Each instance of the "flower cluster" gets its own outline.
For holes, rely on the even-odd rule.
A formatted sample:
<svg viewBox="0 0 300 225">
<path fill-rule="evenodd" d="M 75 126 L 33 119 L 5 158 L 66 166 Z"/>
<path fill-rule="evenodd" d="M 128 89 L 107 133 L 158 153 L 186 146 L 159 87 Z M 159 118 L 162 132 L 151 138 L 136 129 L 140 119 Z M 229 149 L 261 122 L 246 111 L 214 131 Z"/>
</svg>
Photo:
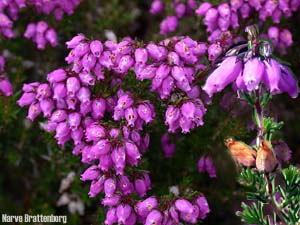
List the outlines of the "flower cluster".
<svg viewBox="0 0 300 225">
<path fill-rule="evenodd" d="M 176 29 L 178 25 L 178 20 L 185 16 L 191 15 L 196 7 L 198 3 L 194 0 L 180 1 L 176 0 L 171 3 L 174 10 L 174 15 L 167 16 L 161 23 L 160 26 L 160 32 L 162 35 L 166 35 L 167 33 L 174 32 Z M 160 0 L 154 0 L 151 5 L 150 12 L 152 14 L 159 14 L 164 12 L 165 7 L 164 3 Z"/>
<path fill-rule="evenodd" d="M 175 15 L 169 15 L 160 23 L 160 33 L 163 35 L 175 31 L 178 26 L 179 21 L 182 17 L 191 15 L 193 10 L 197 16 L 203 18 L 203 22 L 210 34 L 207 39 L 211 44 L 208 49 L 209 56 L 209 60 L 213 61 L 231 44 L 235 41 L 238 42 L 241 38 L 235 34 L 233 38 L 230 30 L 236 30 L 240 25 L 241 19 L 244 20 L 254 16 L 257 14 L 261 21 L 265 21 L 270 16 L 274 23 L 279 23 L 283 16 L 287 18 L 292 16 L 292 13 L 298 12 L 300 4 L 300 0 L 286 1 L 288 0 L 276 1 L 271 0 L 255 1 L 231 0 L 227 2 L 224 2 L 216 6 L 209 2 L 203 2 L 196 8 L 196 1 L 173 1 L 169 6 L 160 0 L 154 0 L 149 11 L 153 14 L 160 14 L 171 10 L 165 10 L 167 7 L 172 9 Z M 280 54 L 285 54 L 286 48 L 292 46 L 292 35 L 287 29 L 283 29 L 280 33 L 272 27 L 269 29 L 268 36 L 277 39 L 274 43 Z"/>
<path fill-rule="evenodd" d="M 13 89 L 12 91 L 12 86 L 8 78 L 5 73 L 5 60 L 3 56 L 1 54 L 0 56 L 0 94 L 2 94 L 6 96 L 8 96 L 12 95 Z"/>
<path fill-rule="evenodd" d="M 149 174 L 133 169 L 142 162 L 142 155 L 149 146 L 150 136 L 145 127 L 151 125 L 155 117 L 155 109 L 150 100 L 141 99 L 126 87 L 126 79 L 130 71 L 134 72 L 137 80 L 152 79 L 152 91 L 157 91 L 162 99 L 169 99 L 175 106 L 170 105 L 166 111 L 166 123 L 170 126 L 169 130 L 175 132 L 180 126 L 184 133 L 195 127 L 203 124 L 202 118 L 206 110 L 199 97 L 200 91 L 193 82 L 196 73 L 199 69 L 199 58 L 206 50 L 205 45 L 186 38 L 174 41 L 167 40 L 158 45 L 151 42 L 144 48 L 129 38 L 124 38 L 121 42 L 117 43 L 110 41 L 103 43 L 97 40 L 90 40 L 81 34 L 66 43 L 71 50 L 65 61 L 71 65 L 70 69 L 57 69 L 47 75 L 47 83 L 34 82 L 23 86 L 23 94 L 17 103 L 22 107 L 29 106 L 27 118 L 33 121 L 41 113 L 48 120 L 44 127 L 46 131 L 55 133 L 54 137 L 59 145 L 63 145 L 70 140 L 74 142 L 73 154 L 81 156 L 81 162 L 90 166 L 81 176 L 82 181 L 91 181 L 89 196 L 94 197 L 104 191 L 105 196 L 102 200 L 103 205 L 109 207 L 105 224 L 119 223 L 127 225 L 134 224 L 138 221 L 145 224 L 173 224 L 178 222 L 180 217 L 183 221 L 194 223 L 199 219 L 204 219 L 209 210 L 205 197 L 198 195 L 193 204 L 182 198 L 178 200 L 170 199 L 170 204 L 164 205 L 164 201 L 160 202 L 155 198 L 156 203 L 152 206 L 147 203 L 152 197 L 145 200 L 137 200 L 131 195 L 137 195 L 141 198 L 147 197 L 147 191 L 151 189 L 151 183 Z M 172 86 L 164 87 L 165 79 L 173 80 Z M 186 96 L 182 102 L 170 94 Z M 172 117 L 171 107 L 178 113 Z M 182 204 L 175 203 L 180 200 Z M 153 88 L 154 82 L 157 88 Z M 174 206 L 170 205 L 175 201 Z"/>
<path fill-rule="evenodd" d="M 176 145 L 173 143 L 172 143 L 170 135 L 168 133 L 164 133 L 166 134 L 162 135 L 161 139 L 161 143 L 164 154 L 166 158 L 170 158 L 173 157 L 174 153 L 175 153 Z"/>
<path fill-rule="evenodd" d="M 196 126 L 201 126 L 204 124 L 202 119 L 204 114 L 205 114 L 206 110 L 203 103 L 200 99 L 193 99 L 195 100 L 191 100 L 183 101 L 181 105 L 182 106 L 176 106 L 170 105 L 167 109 L 165 114 L 166 120 L 165 122 L 169 127 L 168 131 L 172 133 L 174 132 L 180 127 L 182 131 L 182 133 L 187 133 Z"/>
<path fill-rule="evenodd" d="M 179 93 L 187 96 L 186 101 L 194 102 L 196 110 L 197 118 L 188 118 L 188 121 L 182 119 L 182 123 L 187 123 L 192 125 L 185 125 L 190 128 L 184 128 L 185 133 L 196 124 L 197 126 L 202 125 L 202 122 L 191 123 L 195 121 L 201 120 L 205 113 L 205 109 L 202 102 L 199 97 L 200 93 L 199 89 L 194 83 L 196 73 L 205 67 L 198 62 L 200 58 L 206 51 L 206 45 L 203 43 L 199 43 L 189 38 L 181 38 L 174 40 L 165 40 L 159 44 L 149 43 L 144 48 L 135 43 L 129 38 L 125 38 L 119 43 L 115 43 L 111 41 L 107 41 L 103 44 L 98 40 L 91 41 L 87 40 L 83 35 L 78 35 L 67 43 L 68 48 L 72 49 L 66 59 L 67 63 L 73 63 L 72 70 L 78 74 L 82 82 L 88 85 L 94 85 L 96 79 L 104 79 L 104 69 L 111 70 L 117 74 L 120 78 L 124 77 L 129 70 L 134 70 L 137 80 L 143 80 L 147 79 L 151 80 L 151 91 L 158 92 L 161 99 L 169 99 L 172 94 Z M 172 131 L 174 132 L 179 126 L 173 126 Z M 116 112 L 115 118 L 119 117 Z M 150 108 L 144 104 L 145 108 Z M 95 78 L 92 74 L 96 74 Z M 114 82 L 122 82 L 119 80 Z"/>
<path fill-rule="evenodd" d="M 6 1 L 0 1 L 0 34 L 2 34 L 8 38 L 14 37 L 14 34 L 12 30 L 13 25 L 13 21 L 18 20 L 19 16 L 19 11 L 24 8 L 28 8 L 32 7 L 39 13 L 48 14 L 53 13 L 58 21 L 62 18 L 65 13 L 69 15 L 73 14 L 76 7 L 80 4 L 81 0 L 54 0 L 50 1 L 36 0 L 8 0 Z"/>
<path fill-rule="evenodd" d="M 292 46 L 293 42 L 292 37 L 292 33 L 287 29 L 281 29 L 275 26 L 273 26 L 268 29 L 267 34 L 268 40 L 269 38 L 272 42 L 275 48 L 276 48 L 280 51 L 277 51 L 282 54 L 286 54 L 286 49 L 291 46 Z"/>
<path fill-rule="evenodd" d="M 53 13 L 56 19 L 56 20 L 60 20 L 63 18 L 64 14 L 71 15 L 73 14 L 75 9 L 77 8 L 81 1 L 82 0 L 53 0 L 49 1 L 39 0 L 29 0 L 28 2 L 33 5 L 36 9 L 38 13 L 40 13 L 48 15 L 52 13 Z"/>
<path fill-rule="evenodd" d="M 52 28 L 50 28 L 48 24 L 44 21 L 40 21 L 37 23 L 32 23 L 28 24 L 26 29 L 24 35 L 25 38 L 30 39 L 37 44 L 37 48 L 40 49 L 44 49 L 48 41 L 52 47 L 56 47 L 58 43 L 57 42 L 57 36 L 56 31 Z"/>
<path fill-rule="evenodd" d="M 267 42 L 262 42 L 253 49 L 248 49 L 244 57 L 237 55 L 232 55 L 226 56 L 218 66 L 209 76 L 203 88 L 204 91 L 210 96 L 217 92 L 221 91 L 232 82 L 234 89 L 241 90 L 247 92 L 258 90 L 262 83 L 263 83 L 272 95 L 286 92 L 293 98 L 298 97 L 298 84 L 292 73 L 286 65 L 282 64 L 275 59 L 271 57 L 271 45 Z M 255 50 L 259 48 L 262 51 L 256 55 Z"/>
<path fill-rule="evenodd" d="M 199 159 L 198 164 L 198 171 L 201 173 L 207 172 L 208 173 L 210 178 L 216 178 L 216 171 L 212 158 L 208 156 L 203 156 Z"/>
</svg>

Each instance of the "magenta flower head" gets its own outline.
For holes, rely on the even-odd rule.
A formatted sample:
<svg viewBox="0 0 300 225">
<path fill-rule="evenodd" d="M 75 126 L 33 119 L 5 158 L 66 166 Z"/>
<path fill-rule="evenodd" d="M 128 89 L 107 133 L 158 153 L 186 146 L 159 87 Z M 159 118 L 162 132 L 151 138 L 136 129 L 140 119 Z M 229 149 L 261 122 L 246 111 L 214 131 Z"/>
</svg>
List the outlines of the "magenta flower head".
<svg viewBox="0 0 300 225">
<path fill-rule="evenodd" d="M 265 67 L 265 72 L 263 75 L 263 80 L 265 84 L 269 89 L 270 87 L 270 92 L 273 94 L 280 93 L 280 91 L 279 84 L 281 75 L 281 71 L 279 63 L 276 60 L 272 59 L 267 60 L 269 61 L 264 61 Z"/>
<path fill-rule="evenodd" d="M 193 212 L 191 213 L 181 213 L 180 216 L 184 221 L 194 224 L 197 222 L 197 219 L 199 215 L 199 208 L 196 204 L 196 206 L 193 206 Z"/>
<path fill-rule="evenodd" d="M 53 100 L 49 99 L 45 99 L 40 101 L 40 106 L 41 110 L 43 113 L 44 117 L 50 117 L 53 109 L 54 108 L 54 104 Z"/>
<path fill-rule="evenodd" d="M 85 171 L 82 175 L 81 173 L 81 178 L 80 178 L 82 181 L 93 180 L 97 179 L 100 174 L 100 171 L 96 165 L 93 165 L 91 166 L 86 170 Z"/>
<path fill-rule="evenodd" d="M 220 16 L 224 18 L 229 19 L 230 15 L 231 15 L 231 11 L 230 6 L 226 3 L 222 3 L 224 4 L 220 4 L 218 7 L 218 11 Z"/>
<path fill-rule="evenodd" d="M 280 140 L 273 143 L 275 154 L 276 152 L 276 157 L 281 163 L 284 162 L 288 163 L 289 162 L 291 158 L 292 152 L 287 143 L 282 140 Z"/>
<path fill-rule="evenodd" d="M 125 223 L 126 221 L 129 217 L 132 211 L 132 208 L 127 204 L 121 204 L 117 207 L 116 214 L 118 219 L 118 223 L 121 224 L 127 224 Z"/>
<path fill-rule="evenodd" d="M 32 103 L 29 108 L 27 118 L 32 121 L 42 112 L 41 110 L 40 103 Z"/>
<path fill-rule="evenodd" d="M 81 87 L 80 82 L 76 77 L 71 77 L 69 78 L 68 78 L 66 83 L 67 91 L 68 95 L 73 96 L 75 95 L 80 88 Z"/>
<path fill-rule="evenodd" d="M 105 196 L 110 197 L 112 197 L 116 190 L 117 185 L 115 180 L 111 178 L 109 178 L 105 180 L 104 184 L 104 188 Z"/>
<path fill-rule="evenodd" d="M 36 94 L 31 92 L 27 93 L 25 92 L 17 102 L 20 107 L 21 107 L 32 104 L 34 102 Z"/>
<path fill-rule="evenodd" d="M 210 211 L 210 209 L 207 201 L 205 197 L 203 196 L 199 196 L 196 200 L 196 204 L 198 205 L 199 209 L 199 217 L 200 219 L 204 219 L 206 216 Z"/>
<path fill-rule="evenodd" d="M 131 96 L 132 95 L 126 94 L 125 94 L 121 96 L 118 100 L 116 108 L 121 109 L 126 109 L 132 106 L 133 102 L 133 100 Z"/>
<path fill-rule="evenodd" d="M 72 49 L 78 46 L 81 42 L 82 41 L 86 38 L 85 37 L 83 34 L 78 34 L 77 36 L 73 37 L 70 41 L 66 42 L 67 48 L 71 48 Z"/>
<path fill-rule="evenodd" d="M 132 194 L 133 190 L 133 186 L 128 177 L 126 176 L 121 176 L 118 181 L 118 189 L 120 189 L 123 194 L 126 195 Z"/>
<path fill-rule="evenodd" d="M 166 48 L 162 46 L 159 46 L 153 43 L 149 43 L 146 47 L 147 50 L 149 55 L 150 55 L 150 57 L 157 61 L 161 61 L 165 59 L 167 57 L 167 53 L 168 53 Z"/>
<path fill-rule="evenodd" d="M 50 43 L 52 47 L 56 47 L 58 45 L 57 34 L 55 30 L 51 28 L 52 29 L 48 29 L 46 32 L 45 36 L 46 40 Z"/>
<path fill-rule="evenodd" d="M 111 156 L 112 162 L 113 160 L 115 171 L 116 169 L 116 174 L 121 175 L 123 175 L 125 166 L 126 164 L 126 155 L 124 147 L 123 146 L 121 147 L 115 148 L 112 152 Z"/>
<path fill-rule="evenodd" d="M 67 75 L 64 69 L 57 69 L 53 71 L 47 75 L 47 80 L 51 83 L 57 83 L 65 80 L 67 76 Z"/>
<path fill-rule="evenodd" d="M 279 41 L 279 36 L 280 32 L 278 27 L 273 26 L 269 28 L 268 31 L 268 38 L 270 38 L 274 45 L 277 45 Z"/>
<path fill-rule="evenodd" d="M 171 142 L 170 135 L 169 137 L 168 133 L 165 133 L 161 138 L 161 143 L 163 151 L 165 155 L 165 157 L 170 158 L 172 157 L 175 151 L 176 147 L 176 145 L 175 144 Z"/>
<path fill-rule="evenodd" d="M 184 199 L 180 199 L 176 200 L 174 204 L 175 204 L 176 209 L 182 213 L 187 213 L 191 214 L 194 210 L 193 205 L 188 201 Z"/>
<path fill-rule="evenodd" d="M 93 180 L 90 186 L 90 190 L 88 194 L 90 198 L 91 197 L 92 198 L 99 194 L 103 189 L 104 186 L 103 185 L 105 180 L 105 176 L 104 175 L 102 176 L 97 180 Z"/>
<path fill-rule="evenodd" d="M 210 75 L 206 81 L 205 86 L 204 84 L 203 90 L 211 97 L 214 93 L 222 91 L 227 85 L 234 81 L 241 72 L 242 70 L 242 63 L 238 58 L 234 56 L 230 56 L 230 57 L 225 58 L 218 68 L 214 70 L 212 74 L 210 74 Z"/>
<path fill-rule="evenodd" d="M 26 29 L 24 33 L 24 37 L 28 39 L 33 38 L 35 36 L 36 30 L 36 25 L 33 23 L 29 23 L 31 24 L 28 24 Z"/>
<path fill-rule="evenodd" d="M 135 167 L 138 163 L 138 161 L 141 157 L 140 153 L 137 147 L 134 143 L 126 142 L 125 146 L 126 148 L 126 154 L 128 158 L 126 159 L 131 162 L 131 164 L 135 165 Z"/>
<path fill-rule="evenodd" d="M 112 225 L 116 223 L 117 223 L 117 219 L 116 210 L 115 208 L 109 208 L 106 214 L 106 218 L 104 222 L 105 224 L 106 225 Z"/>
<path fill-rule="evenodd" d="M 99 99 L 94 99 L 92 102 L 92 114 L 93 118 L 98 119 L 99 119 L 103 118 L 106 108 L 106 103 L 105 99 L 101 98 L 97 98 Z"/>
<path fill-rule="evenodd" d="M 139 179 L 135 180 L 134 184 L 136 192 L 140 197 L 144 197 L 146 194 L 147 189 L 145 181 L 142 179 Z"/>
<path fill-rule="evenodd" d="M 101 42 L 97 40 L 93 40 L 95 41 L 91 41 L 90 45 L 90 49 L 93 55 L 98 58 L 99 56 L 100 58 L 100 56 L 103 51 L 103 46 Z"/>
<path fill-rule="evenodd" d="M 152 105 L 148 103 L 142 103 L 144 104 L 140 104 L 137 109 L 138 114 L 141 119 L 142 119 L 147 123 L 151 122 L 152 121 L 155 114 L 153 105 Z"/>
<path fill-rule="evenodd" d="M 207 172 L 209 174 L 210 178 L 215 178 L 216 176 L 216 171 L 212 158 L 207 156 L 203 156 L 199 159 L 198 164 L 198 171 L 201 172 Z"/>
<path fill-rule="evenodd" d="M 287 46 L 291 46 L 293 43 L 292 37 L 292 33 L 287 29 L 283 29 L 280 33 L 280 41 L 284 43 Z"/>
<path fill-rule="evenodd" d="M 212 7 L 212 4 L 208 2 L 203 2 L 203 4 L 202 2 L 196 11 L 195 11 L 197 16 L 204 16 L 208 10 Z"/>
<path fill-rule="evenodd" d="M 0 78 L 0 92 L 4 94 L 6 96 L 11 96 L 13 93 L 13 89 L 11 84 L 9 80 L 7 79 L 9 78 L 3 78 L 5 79 Z"/>
<path fill-rule="evenodd" d="M 223 50 L 221 46 L 219 45 L 221 44 L 215 43 L 217 44 L 213 44 L 209 46 L 208 51 L 208 58 L 210 61 L 214 61 L 222 54 Z"/>
<path fill-rule="evenodd" d="M 179 18 L 183 17 L 186 12 L 186 5 L 182 3 L 178 3 L 180 4 L 175 4 L 175 12 L 177 17 Z"/>
<path fill-rule="evenodd" d="M 298 95 L 299 91 L 297 82 L 294 76 L 290 70 L 289 69 L 289 68 L 283 65 L 280 65 L 281 70 L 281 74 L 279 84 L 279 88 L 282 92 L 286 92 L 291 96 L 289 97 L 296 98 Z"/>
<path fill-rule="evenodd" d="M 255 58 L 249 59 L 245 64 L 243 72 L 243 80 L 248 92 L 258 89 L 260 83 L 263 77 L 265 71 L 265 67 L 262 61 L 260 61 L 256 56 Z"/>
<path fill-rule="evenodd" d="M 159 14 L 163 12 L 164 10 L 164 6 L 161 0 L 154 0 L 151 5 L 150 12 L 152 14 Z"/>
<path fill-rule="evenodd" d="M 100 139 L 105 137 L 106 133 L 104 127 L 101 127 L 103 126 L 96 124 L 98 123 L 94 123 L 90 125 L 86 128 L 86 137 L 87 141 L 98 141 Z"/>
<path fill-rule="evenodd" d="M 230 0 L 231 9 L 234 13 L 235 12 L 243 5 L 244 1 L 242 0 Z"/>
<path fill-rule="evenodd" d="M 157 199 L 154 197 L 150 197 L 142 201 L 138 202 L 136 206 L 137 214 L 142 217 L 146 217 L 151 211 L 157 207 L 158 203 Z"/>
<path fill-rule="evenodd" d="M 135 62 L 142 65 L 145 65 L 148 59 L 148 53 L 146 49 L 142 48 L 137 48 L 135 51 L 134 56 L 135 54 Z"/>
<path fill-rule="evenodd" d="M 163 217 L 161 213 L 162 212 L 160 212 L 157 210 L 152 210 L 148 215 L 146 219 L 145 225 L 154 225 L 152 224 L 158 225 L 162 225 L 162 221 Z"/>
</svg>

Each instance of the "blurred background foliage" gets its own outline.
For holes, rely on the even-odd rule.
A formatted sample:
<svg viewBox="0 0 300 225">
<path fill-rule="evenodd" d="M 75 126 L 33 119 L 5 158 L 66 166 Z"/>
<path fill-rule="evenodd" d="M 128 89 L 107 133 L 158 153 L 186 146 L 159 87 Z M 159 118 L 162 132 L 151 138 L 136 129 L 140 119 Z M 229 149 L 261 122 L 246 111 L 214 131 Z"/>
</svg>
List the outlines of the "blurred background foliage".
<svg viewBox="0 0 300 225">
<path fill-rule="evenodd" d="M 161 16 L 153 16 L 148 12 L 151 0 L 133 0 L 129 1 L 117 0 L 84 0 L 72 16 L 65 16 L 61 22 L 56 22 L 52 16 L 36 15 L 29 10 L 22 11 L 19 19 L 15 26 L 16 31 L 22 34 L 28 21 L 46 20 L 58 31 L 59 41 L 59 46 L 53 49 L 49 47 L 43 51 L 37 50 L 32 42 L 21 37 L 11 40 L 0 38 L 0 51 L 6 56 L 6 70 L 14 86 L 14 95 L 8 98 L 0 95 L 0 213 L 15 214 L 47 214 L 68 215 L 68 224 L 102 224 L 105 215 L 103 210 L 100 206 L 100 197 L 89 199 L 87 194 L 89 186 L 80 181 L 79 177 L 84 168 L 78 157 L 72 155 L 72 145 L 67 145 L 62 148 L 56 145 L 51 135 L 44 132 L 37 121 L 33 124 L 26 119 L 27 109 L 17 108 L 16 101 L 20 96 L 20 90 L 23 82 L 44 81 L 47 73 L 55 68 L 67 65 L 63 62 L 67 52 L 64 43 L 78 33 L 83 33 L 89 37 L 104 40 L 108 31 L 112 31 L 118 38 L 128 36 L 146 41 L 153 40 L 162 40 L 162 36 L 158 34 Z M 240 209 L 241 201 L 245 199 L 245 195 L 236 180 L 238 170 L 229 155 L 223 143 L 226 137 L 232 136 L 249 144 L 255 135 L 255 131 L 248 131 L 251 112 L 233 101 L 228 111 L 220 107 L 220 101 L 231 101 L 232 95 L 227 96 L 222 98 L 223 93 L 214 98 L 213 103 L 208 108 L 208 112 L 205 118 L 205 126 L 196 129 L 187 135 L 176 135 L 172 137 L 177 146 L 175 156 L 169 160 L 165 158 L 160 145 L 160 137 L 166 130 L 162 121 L 150 128 L 152 132 L 150 148 L 144 157 L 143 167 L 150 171 L 153 184 L 152 194 L 167 194 L 170 186 L 179 185 L 181 190 L 189 187 L 205 194 L 210 204 L 211 212 L 203 224 L 220 224 L 227 225 L 240 224 L 239 219 L 235 216 L 235 212 Z M 273 99 L 269 112 L 286 123 L 280 135 L 288 144 L 293 151 L 292 164 L 300 164 L 300 141 L 299 137 L 300 125 L 300 115 L 299 99 L 291 99 L 287 96 L 277 96 Z M 61 196 L 59 192 L 60 182 L 73 170 L 76 175 L 73 182 L 65 192 L 72 194 L 84 204 L 85 210 L 83 215 L 71 214 L 67 206 L 58 207 L 57 202 Z M 299 17 L 293 17 L 281 24 L 290 28 L 296 38 L 293 48 L 289 50 L 284 59 L 292 64 L 292 68 L 296 75 L 300 75 L 299 44 L 300 30 L 298 26 L 300 22 Z M 174 35 L 189 35 L 196 39 L 204 41 L 207 34 L 197 18 L 192 16 L 183 19 Z M 207 174 L 200 174 L 197 170 L 197 161 L 203 153 L 212 156 L 217 170 L 217 178 L 213 179 L 209 178 Z M 238 117 L 233 117 L 233 112 L 238 112 Z"/>
</svg>

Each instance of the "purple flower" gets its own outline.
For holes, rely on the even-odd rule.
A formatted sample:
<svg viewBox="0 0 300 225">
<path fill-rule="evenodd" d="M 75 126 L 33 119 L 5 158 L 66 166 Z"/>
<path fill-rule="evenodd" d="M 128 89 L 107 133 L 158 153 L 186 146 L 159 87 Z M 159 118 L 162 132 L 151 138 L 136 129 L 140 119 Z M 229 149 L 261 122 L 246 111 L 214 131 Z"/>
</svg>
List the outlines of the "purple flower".
<svg viewBox="0 0 300 225">
<path fill-rule="evenodd" d="M 212 158 L 207 156 L 203 156 L 199 159 L 198 164 L 198 171 L 201 172 L 207 172 L 209 174 L 210 178 L 215 178 L 216 176 L 216 171 Z"/>
<path fill-rule="evenodd" d="M 145 181 L 142 179 L 136 179 L 134 183 L 135 189 L 137 193 L 140 197 L 144 197 L 146 194 L 147 189 Z"/>
<path fill-rule="evenodd" d="M 289 68 L 283 65 L 280 65 L 281 70 L 281 74 L 279 82 L 279 89 L 283 92 L 287 92 L 292 98 L 296 98 L 297 97 L 299 92 L 298 87 L 297 81 L 292 73 L 289 69 Z"/>
<path fill-rule="evenodd" d="M 125 196 L 126 195 L 132 194 L 133 190 L 133 186 L 128 177 L 126 176 L 121 176 L 118 181 L 118 187 L 122 192 Z"/>
<path fill-rule="evenodd" d="M 104 186 L 105 176 L 101 176 L 98 180 L 93 180 L 90 186 L 90 190 L 88 194 L 90 198 L 91 197 L 92 198 L 99 194 L 103 189 Z"/>
<path fill-rule="evenodd" d="M 241 72 L 242 68 L 242 62 L 235 57 L 236 56 L 232 56 L 224 59 L 224 60 L 217 69 L 215 69 L 213 73 L 209 76 L 203 88 L 202 89 L 211 97 L 214 93 L 222 91 L 227 85 L 234 81 Z"/>
<path fill-rule="evenodd" d="M 142 48 L 137 48 L 135 51 L 134 56 L 135 54 L 135 62 L 142 65 L 145 65 L 148 59 L 148 53 L 146 49 Z"/>
<path fill-rule="evenodd" d="M 180 199 L 176 200 L 174 204 L 175 204 L 176 209 L 182 213 L 187 213 L 191 214 L 194 210 L 193 205 L 188 201 L 184 199 Z"/>
<path fill-rule="evenodd" d="M 38 103 L 32 103 L 29 108 L 27 116 L 28 119 L 32 121 L 42 112 L 40 106 L 40 104 Z"/>
<path fill-rule="evenodd" d="M 221 55 L 223 51 L 222 47 L 218 44 L 213 44 L 209 46 L 208 51 L 208 58 L 210 61 L 214 61 Z"/>
<path fill-rule="evenodd" d="M 164 60 L 167 56 L 167 51 L 165 47 L 161 46 L 159 46 L 153 43 L 149 43 L 146 47 L 147 51 L 151 58 L 155 59 L 156 61 L 160 61 Z"/>
<path fill-rule="evenodd" d="M 117 207 L 116 214 L 118 219 L 118 223 L 121 224 L 127 224 L 125 223 L 126 221 L 129 217 L 132 211 L 132 208 L 127 204 L 121 204 Z"/>
<path fill-rule="evenodd" d="M 97 166 L 95 165 L 90 166 L 86 171 L 85 169 L 85 171 L 82 175 L 81 173 L 81 178 L 79 178 L 83 181 L 92 180 L 98 179 L 97 178 L 100 174 L 100 172 Z"/>
<path fill-rule="evenodd" d="M 157 199 L 154 197 L 150 197 L 142 201 L 138 202 L 136 206 L 137 214 L 142 217 L 146 217 L 151 211 L 157 207 L 158 203 Z"/>
<path fill-rule="evenodd" d="M 142 103 L 144 104 L 140 104 L 137 109 L 138 114 L 141 119 L 142 119 L 147 123 L 151 122 L 153 120 L 154 112 L 154 107 L 151 105 L 147 103 Z"/>
<path fill-rule="evenodd" d="M 150 12 L 152 14 L 158 14 L 163 12 L 164 8 L 164 6 L 161 0 L 154 0 L 151 5 Z"/>
<path fill-rule="evenodd" d="M 158 225 L 162 225 L 162 220 L 163 218 L 161 212 L 160 212 L 157 210 L 152 210 L 148 215 L 146 219 L 145 225 L 154 225 L 152 224 Z"/>
<path fill-rule="evenodd" d="M 105 196 L 108 197 L 112 197 L 116 190 L 117 185 L 115 180 L 111 178 L 109 178 L 105 180 L 104 184 L 104 188 Z"/>
<path fill-rule="evenodd" d="M 289 162 L 291 158 L 292 152 L 288 145 L 282 140 L 280 140 L 273 143 L 275 154 L 276 152 L 276 157 L 281 163 L 284 162 L 288 163 Z"/>
<path fill-rule="evenodd" d="M 280 92 L 279 85 L 281 75 L 281 71 L 279 63 L 275 60 L 273 59 L 271 59 L 267 61 L 264 61 L 265 67 L 265 71 L 263 75 L 263 80 L 266 86 L 267 86 L 270 88 L 270 92 L 273 94 L 279 93 Z"/>
<path fill-rule="evenodd" d="M 212 4 L 208 2 L 203 2 L 203 4 L 202 2 L 196 11 L 195 10 L 196 14 L 196 15 L 200 16 L 204 16 L 208 10 L 212 7 Z"/>
<path fill-rule="evenodd" d="M 104 138 L 106 134 L 105 129 L 101 126 L 95 123 L 94 123 L 90 125 L 86 128 L 86 137 L 87 141 L 97 141 L 102 138 Z"/>
<path fill-rule="evenodd" d="M 36 94 L 34 93 L 27 93 L 25 92 L 17 102 L 20 107 L 26 106 L 32 104 L 34 102 Z"/>
<path fill-rule="evenodd" d="M 112 161 L 113 161 L 116 172 L 116 174 L 123 175 L 124 170 L 126 162 L 126 155 L 124 147 L 118 147 L 120 148 L 115 148 L 112 152 L 111 157 Z"/>
<path fill-rule="evenodd" d="M 50 117 L 53 109 L 54 108 L 54 104 L 53 100 L 49 99 L 44 99 L 40 101 L 40 106 L 41 110 L 43 113 L 44 117 Z"/>
<path fill-rule="evenodd" d="M 198 205 L 199 209 L 199 218 L 204 219 L 206 216 L 210 211 L 210 209 L 207 201 L 205 197 L 203 196 L 199 196 L 196 200 L 196 204 Z"/>
<path fill-rule="evenodd" d="M 114 225 L 112 224 L 117 223 L 117 219 L 116 210 L 115 208 L 109 208 L 109 209 L 106 214 L 106 218 L 104 222 L 107 225 Z"/>
<path fill-rule="evenodd" d="M 90 49 L 93 55 L 98 58 L 99 56 L 100 58 L 100 56 L 103 51 L 103 46 L 101 42 L 97 40 L 93 40 L 95 41 L 91 41 L 90 45 Z"/>
</svg>

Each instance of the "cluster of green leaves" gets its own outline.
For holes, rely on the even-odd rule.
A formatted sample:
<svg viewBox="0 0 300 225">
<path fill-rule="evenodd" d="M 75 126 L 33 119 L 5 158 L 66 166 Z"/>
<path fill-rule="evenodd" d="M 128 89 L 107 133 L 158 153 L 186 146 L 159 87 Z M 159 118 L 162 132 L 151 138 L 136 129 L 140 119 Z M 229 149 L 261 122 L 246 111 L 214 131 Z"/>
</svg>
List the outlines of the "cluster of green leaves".
<svg viewBox="0 0 300 225">
<path fill-rule="evenodd" d="M 300 207 L 299 203 L 300 199 L 300 169 L 293 166 L 284 169 L 280 172 L 273 174 L 263 174 L 258 172 L 254 169 L 247 168 L 242 171 L 239 177 L 239 183 L 245 187 L 247 199 L 253 202 L 242 203 L 243 212 L 237 212 L 237 215 L 241 217 L 243 221 L 249 224 L 274 224 L 278 222 L 285 224 L 296 224 L 300 222 Z"/>
</svg>

